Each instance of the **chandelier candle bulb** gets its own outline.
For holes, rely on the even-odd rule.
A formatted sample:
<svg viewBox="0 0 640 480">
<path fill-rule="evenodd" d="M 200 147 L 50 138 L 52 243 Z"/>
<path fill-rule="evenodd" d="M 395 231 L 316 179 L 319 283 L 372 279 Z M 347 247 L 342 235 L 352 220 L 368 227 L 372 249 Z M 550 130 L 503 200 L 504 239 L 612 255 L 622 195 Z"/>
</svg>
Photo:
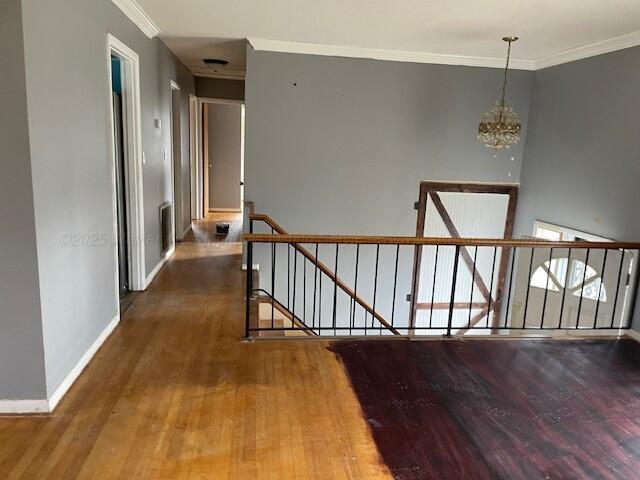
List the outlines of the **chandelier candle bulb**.
<svg viewBox="0 0 640 480">
<path fill-rule="evenodd" d="M 516 41 L 519 37 L 504 37 L 503 40 L 508 43 L 507 55 L 501 99 L 495 102 L 493 106 L 483 115 L 483 118 L 479 125 L 477 139 L 487 147 L 495 149 L 500 149 L 509 148 L 511 144 L 516 144 L 520 140 L 521 126 L 520 120 L 518 115 L 510 104 L 506 100 L 506 91 L 508 76 L 508 72 L 511 48 L 511 44 Z"/>
</svg>

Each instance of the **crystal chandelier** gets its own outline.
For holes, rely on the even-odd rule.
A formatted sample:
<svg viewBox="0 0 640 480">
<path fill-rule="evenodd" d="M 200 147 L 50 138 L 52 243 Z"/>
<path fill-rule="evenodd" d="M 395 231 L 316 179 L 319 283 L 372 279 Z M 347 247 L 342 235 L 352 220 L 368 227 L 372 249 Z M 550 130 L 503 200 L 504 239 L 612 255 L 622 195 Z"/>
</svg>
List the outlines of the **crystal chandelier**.
<svg viewBox="0 0 640 480">
<path fill-rule="evenodd" d="M 507 55 L 501 99 L 495 102 L 493 106 L 483 115 L 483 118 L 479 125 L 477 139 L 487 147 L 495 149 L 509 148 L 510 145 L 515 144 L 520 140 L 521 125 L 519 117 L 510 104 L 505 101 L 511 46 L 512 42 L 518 41 L 518 37 L 504 37 L 503 40 L 508 43 Z"/>
</svg>

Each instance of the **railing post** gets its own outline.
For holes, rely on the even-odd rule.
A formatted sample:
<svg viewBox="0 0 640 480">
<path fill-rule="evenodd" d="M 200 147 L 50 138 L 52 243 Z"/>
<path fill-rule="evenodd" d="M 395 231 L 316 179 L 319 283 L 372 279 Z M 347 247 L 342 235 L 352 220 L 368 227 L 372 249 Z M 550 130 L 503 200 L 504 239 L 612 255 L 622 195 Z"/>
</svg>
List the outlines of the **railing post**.
<svg viewBox="0 0 640 480">
<path fill-rule="evenodd" d="M 453 269 L 452 282 L 450 302 L 449 313 L 447 327 L 447 331 L 446 336 L 451 337 L 452 324 L 453 318 L 453 314 L 455 299 L 455 295 L 457 279 L 460 248 L 459 244 L 455 246 L 455 256 Z"/>
<path fill-rule="evenodd" d="M 247 253 L 246 276 L 246 308 L 245 331 L 245 339 L 250 338 L 250 328 L 251 306 L 251 298 L 253 291 L 253 242 L 249 241 L 247 243 Z M 253 234 L 253 223 L 250 219 L 249 226 L 249 232 Z"/>
</svg>

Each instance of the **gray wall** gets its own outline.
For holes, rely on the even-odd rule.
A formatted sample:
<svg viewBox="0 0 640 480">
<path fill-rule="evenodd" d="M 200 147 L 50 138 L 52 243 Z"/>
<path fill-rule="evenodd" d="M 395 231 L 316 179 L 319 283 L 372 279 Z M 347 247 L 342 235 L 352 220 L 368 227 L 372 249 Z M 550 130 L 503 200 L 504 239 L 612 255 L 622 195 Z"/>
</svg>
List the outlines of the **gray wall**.
<svg viewBox="0 0 640 480">
<path fill-rule="evenodd" d="M 502 77 L 501 69 L 418 64 L 264 52 L 249 48 L 246 87 L 246 109 L 245 200 L 255 202 L 256 212 L 269 214 L 290 233 L 398 235 L 415 235 L 416 213 L 412 205 L 418 198 L 420 180 L 475 181 L 515 183 L 519 181 L 525 137 L 514 149 L 497 153 L 479 144 L 476 139 L 477 126 L 482 115 L 499 96 Z M 512 71 L 509 96 L 522 119 L 526 133 L 532 72 Z M 389 318 L 392 283 L 386 281 L 378 287 L 378 308 Z M 403 284 L 398 285 L 399 298 L 410 292 L 410 258 L 408 254 L 399 267 Z M 393 252 L 384 252 L 381 261 L 381 274 L 391 279 Z M 346 248 L 339 276 L 344 279 L 353 278 L 349 261 Z M 398 303 L 398 318 L 407 319 L 407 302 Z M 371 303 L 372 289 L 359 286 L 359 290 Z M 333 265 L 329 249 L 320 255 L 326 263 Z M 256 254 L 257 263 L 268 264 L 268 258 Z M 261 286 L 269 288 L 270 279 L 262 278 Z M 369 265 L 373 265 L 373 252 L 367 252 Z M 261 271 L 268 276 L 268 267 Z"/>
<path fill-rule="evenodd" d="M 3 227 L 0 241 L 0 399 L 44 399 L 46 392 L 36 245 L 35 226 L 29 145 L 23 38 L 20 0 L 3 0 L 0 4 L 0 63 L 2 67 L 2 79 L 0 83 L 0 104 L 2 108 L 0 120 L 0 223 Z"/>
<path fill-rule="evenodd" d="M 62 0 L 54 2 L 23 0 L 23 14 L 30 141 L 41 301 L 42 305 L 47 394 L 51 394 L 118 311 L 115 279 L 112 197 L 112 160 L 109 145 L 109 88 L 106 43 L 110 32 L 140 55 L 142 138 L 146 159 L 143 169 L 145 234 L 154 238 L 146 246 L 146 269 L 149 273 L 160 261 L 158 206 L 171 198 L 171 180 L 170 78 L 181 85 L 182 105 L 182 125 L 188 125 L 188 94 L 195 91 L 194 79 L 159 39 L 150 40 L 108 0 Z M 188 161 L 189 135 L 186 127 L 182 134 L 183 160 Z M 66 234 L 81 234 L 79 245 L 70 246 L 62 240 Z M 162 119 L 162 130 L 154 129 L 153 118 Z M 18 363 L 28 356 L 26 352 L 12 361 Z"/>
<path fill-rule="evenodd" d="M 242 80 L 236 80 L 212 78 L 196 77 L 196 90 L 197 96 L 207 98 L 239 100 L 244 100 L 245 96 L 245 82 Z"/>
<path fill-rule="evenodd" d="M 538 71 L 535 75 L 530 121 L 517 217 L 517 232 L 531 234 L 533 220 L 538 219 L 618 240 L 640 241 L 640 223 L 636 220 L 640 194 L 637 184 L 640 177 L 640 137 L 637 119 L 640 108 L 640 46 Z M 636 314 L 635 327 L 640 330 L 640 318 Z"/>
<path fill-rule="evenodd" d="M 480 145 L 475 138 L 480 115 L 499 97 L 502 72 L 498 69 L 419 64 L 264 52 L 249 49 L 246 100 L 246 200 L 255 202 L 256 211 L 269 214 L 291 231 L 303 233 L 415 234 L 416 217 L 412 202 L 417 200 L 419 182 L 425 180 L 453 180 L 515 183 L 519 181 L 524 141 L 509 151 L 497 153 Z M 514 70 L 511 75 L 510 97 L 522 118 L 526 133 L 532 73 Z"/>
<path fill-rule="evenodd" d="M 209 120 L 209 181 L 209 209 L 241 209 L 241 156 L 242 150 L 241 125 L 242 105 L 222 104 L 213 104 L 208 104 Z"/>
</svg>

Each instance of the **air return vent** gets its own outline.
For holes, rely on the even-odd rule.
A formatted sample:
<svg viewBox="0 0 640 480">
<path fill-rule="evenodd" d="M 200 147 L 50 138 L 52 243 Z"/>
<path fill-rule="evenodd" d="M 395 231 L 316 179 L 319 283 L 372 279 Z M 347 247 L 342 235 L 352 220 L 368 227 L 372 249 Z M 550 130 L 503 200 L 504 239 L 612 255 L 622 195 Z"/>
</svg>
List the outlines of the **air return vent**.
<svg viewBox="0 0 640 480">
<path fill-rule="evenodd" d="M 172 212 L 171 203 L 167 202 L 160 206 L 160 228 L 161 250 L 161 255 L 165 255 L 170 250 L 173 245 L 172 224 Z"/>
</svg>

